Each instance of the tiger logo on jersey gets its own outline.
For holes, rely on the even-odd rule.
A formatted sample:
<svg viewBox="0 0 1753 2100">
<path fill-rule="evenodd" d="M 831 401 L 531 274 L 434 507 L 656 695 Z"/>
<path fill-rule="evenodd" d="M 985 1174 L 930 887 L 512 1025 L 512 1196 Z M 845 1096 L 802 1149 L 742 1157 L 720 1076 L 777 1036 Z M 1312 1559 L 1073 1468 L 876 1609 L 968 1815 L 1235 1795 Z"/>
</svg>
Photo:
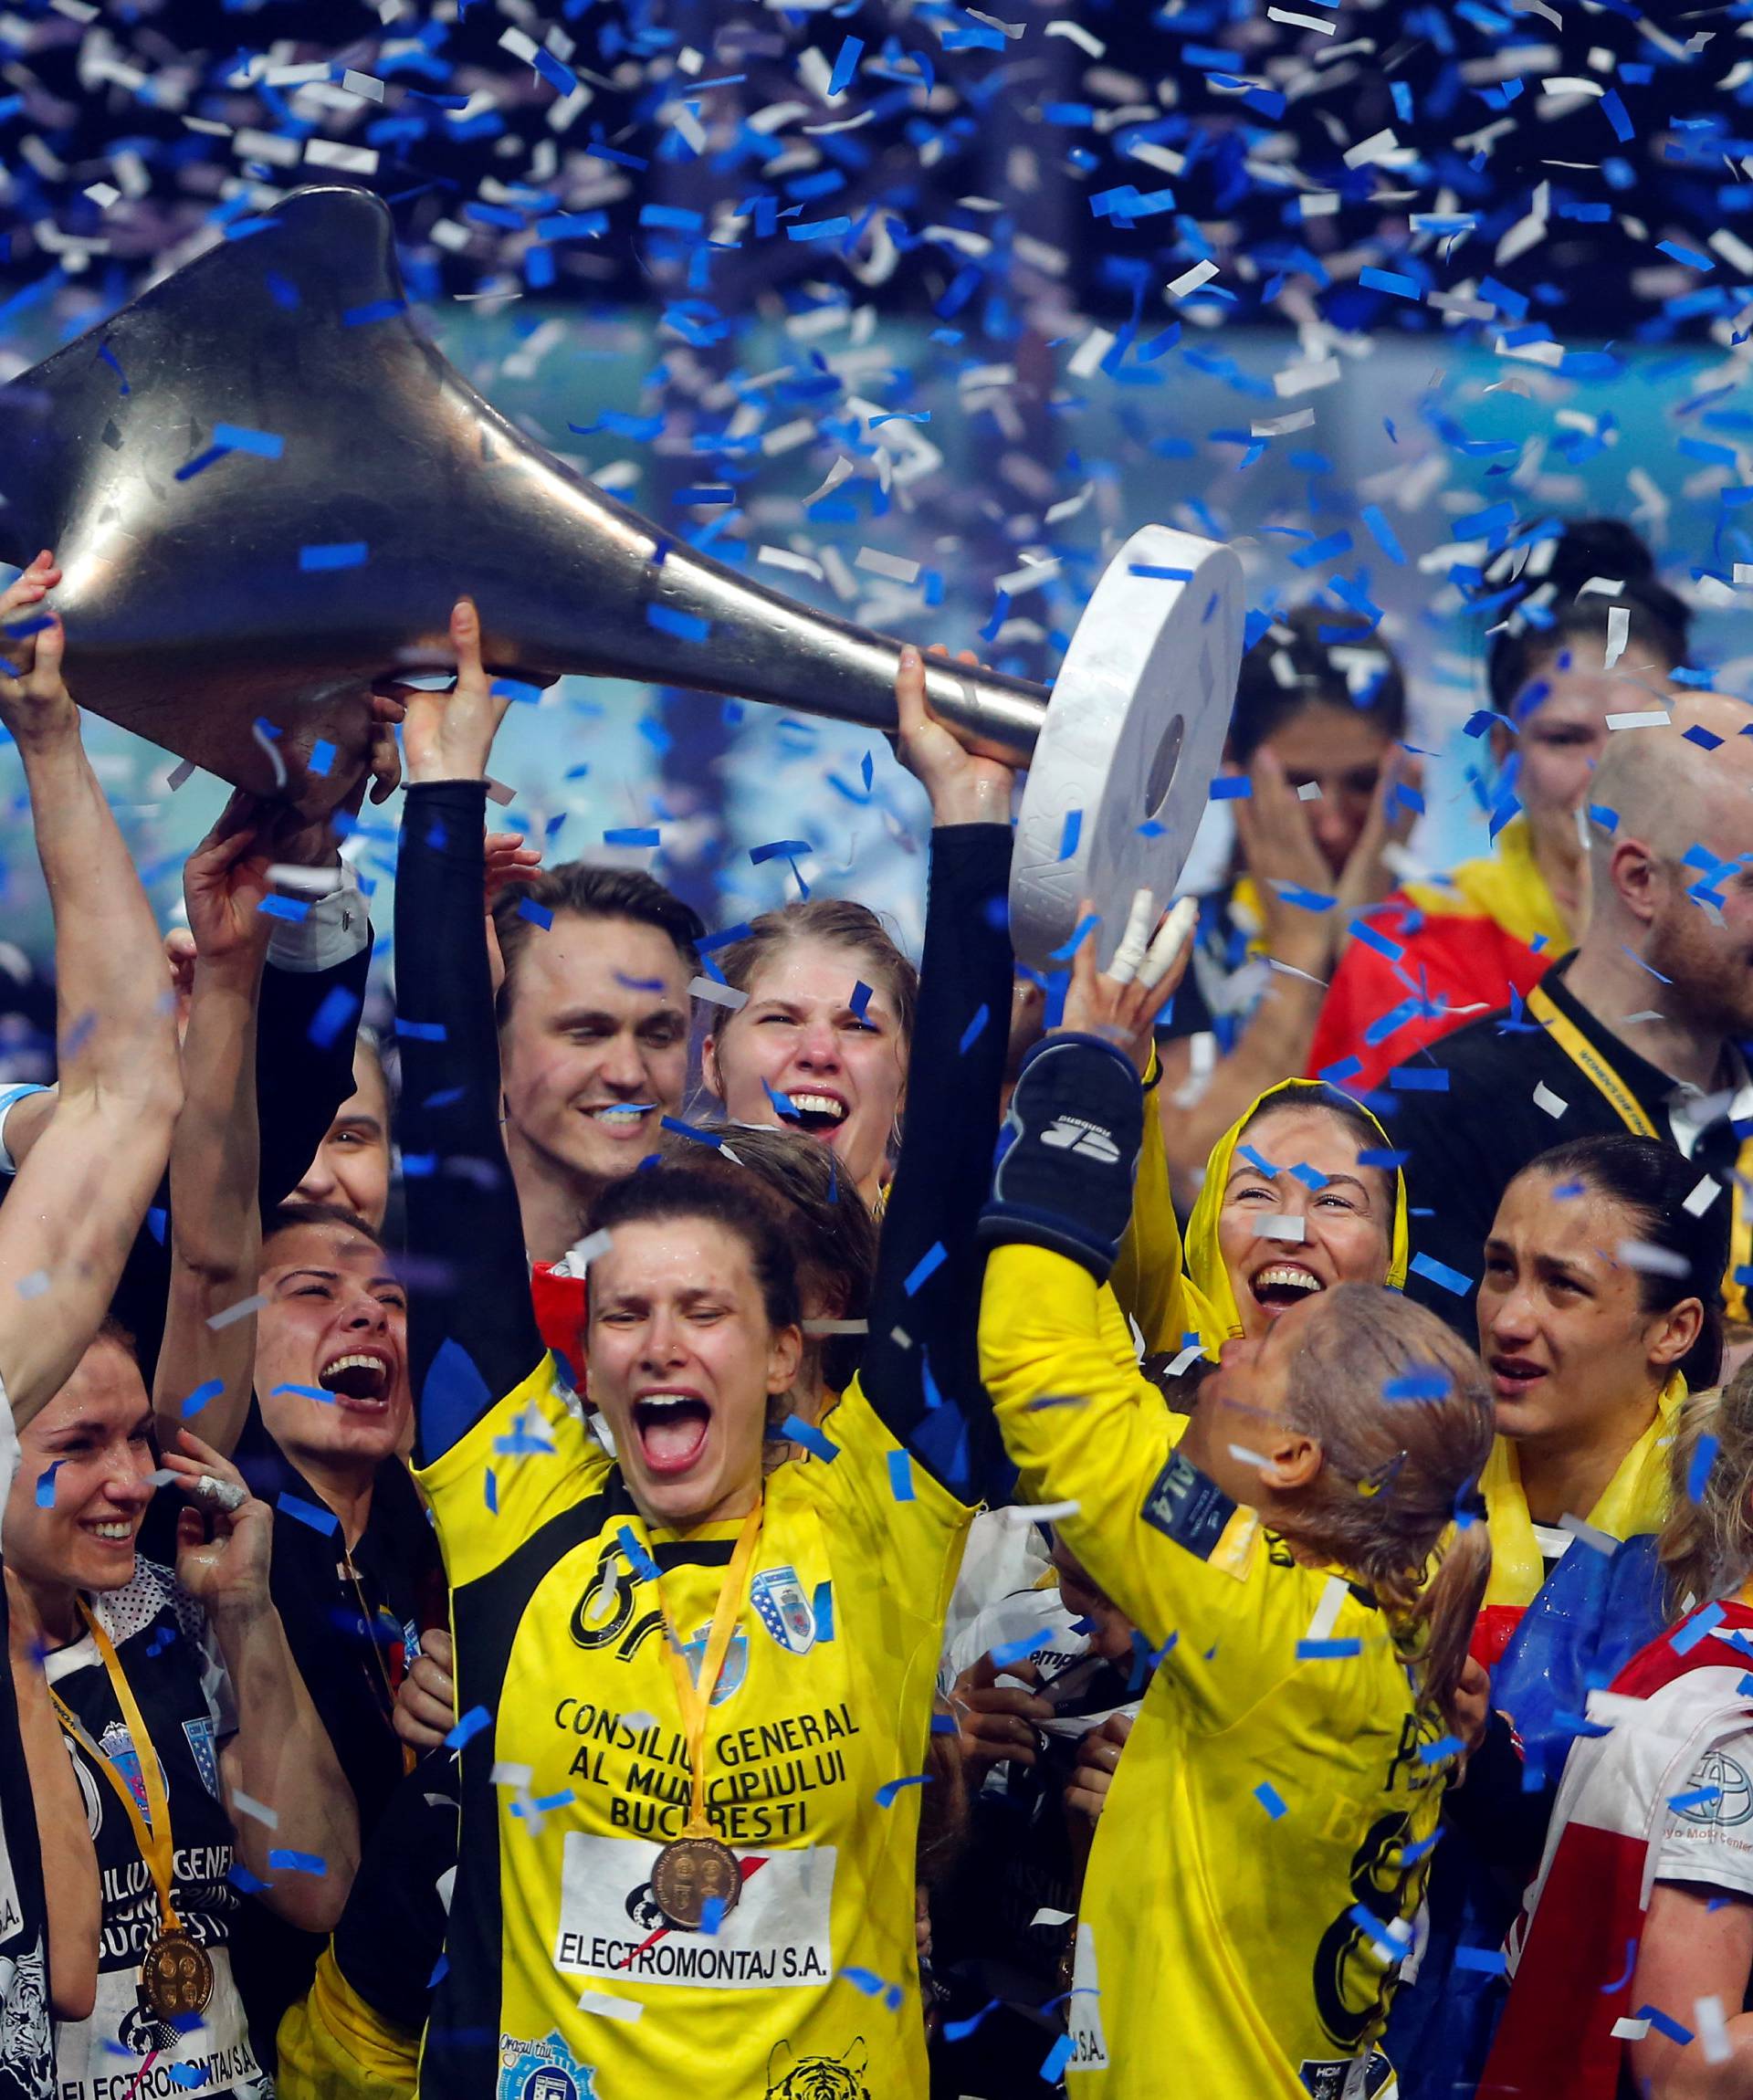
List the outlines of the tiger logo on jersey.
<svg viewBox="0 0 1753 2100">
<path fill-rule="evenodd" d="M 839 2057 L 812 2056 L 792 2061 L 792 2046 L 783 2040 L 775 2044 L 769 2062 L 767 2100 L 871 2100 L 863 2077 L 868 2056 L 863 2037 L 856 2039 Z"/>
</svg>

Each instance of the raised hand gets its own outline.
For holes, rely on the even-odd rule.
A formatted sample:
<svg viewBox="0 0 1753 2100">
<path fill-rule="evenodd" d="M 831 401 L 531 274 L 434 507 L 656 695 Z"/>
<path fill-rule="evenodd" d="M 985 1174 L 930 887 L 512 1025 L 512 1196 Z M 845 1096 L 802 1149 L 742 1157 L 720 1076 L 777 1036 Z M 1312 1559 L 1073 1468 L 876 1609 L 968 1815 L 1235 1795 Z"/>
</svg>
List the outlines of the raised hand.
<svg viewBox="0 0 1753 2100">
<path fill-rule="evenodd" d="M 1001 761 L 973 754 L 932 714 L 927 696 L 925 662 L 918 650 L 909 644 L 901 652 L 895 688 L 898 723 L 895 748 L 903 766 L 924 784 L 930 798 L 934 825 L 1010 821 L 1013 769 Z M 978 667 L 978 657 L 963 650 L 956 661 Z M 940 657 L 946 653 L 938 646 L 931 653 Z"/>
<path fill-rule="evenodd" d="M 1156 1019 L 1179 986 L 1188 963 L 1199 909 L 1195 899 L 1183 898 L 1159 919 L 1152 893 L 1141 889 L 1134 897 L 1127 928 L 1106 971 L 1097 967 L 1097 926 L 1091 925 L 1075 952 L 1060 1030 L 1101 1035 L 1123 1050 L 1142 1075 L 1148 1069 Z M 1091 907 L 1085 903 L 1083 916 L 1091 917 Z"/>
<path fill-rule="evenodd" d="M 404 706 L 403 743 L 407 776 L 412 782 L 485 779 L 494 738 L 509 703 L 509 696 L 495 696 L 481 659 L 480 618 L 472 599 L 461 598 L 451 610 L 450 638 L 457 656 L 457 677 L 448 692 L 432 692 L 408 686 L 396 686 L 390 694 Z"/>
<path fill-rule="evenodd" d="M 190 856 L 184 874 L 184 900 L 196 954 L 206 962 L 254 960 L 265 952 L 273 924 L 259 908 L 269 891 L 273 853 L 268 835 L 278 812 L 245 792 L 234 791 L 216 823 Z"/>
<path fill-rule="evenodd" d="M 78 711 L 61 675 L 66 634 L 57 615 L 42 603 L 48 590 L 60 581 L 61 572 L 48 550 L 44 550 L 0 597 L 0 719 L 21 745 L 78 731 Z M 26 624 L 33 609 L 48 623 L 29 635 L 16 636 L 5 632 L 5 622 Z"/>
</svg>

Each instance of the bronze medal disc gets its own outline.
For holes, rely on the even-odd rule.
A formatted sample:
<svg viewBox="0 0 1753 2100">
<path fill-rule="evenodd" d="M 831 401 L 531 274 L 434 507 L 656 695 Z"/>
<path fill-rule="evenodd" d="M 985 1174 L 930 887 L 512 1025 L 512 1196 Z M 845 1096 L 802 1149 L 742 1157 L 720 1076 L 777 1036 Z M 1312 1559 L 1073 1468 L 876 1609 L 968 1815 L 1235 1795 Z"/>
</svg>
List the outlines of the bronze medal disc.
<svg viewBox="0 0 1753 2100">
<path fill-rule="evenodd" d="M 149 1948 L 142 1969 L 142 1984 L 151 2011 L 164 2020 L 200 2014 L 205 2010 L 213 1991 L 215 1974 L 210 1955 L 184 1930 L 176 1927 L 161 1934 Z"/>
<path fill-rule="evenodd" d="M 652 1866 L 650 1886 L 656 1904 L 672 1927 L 697 1931 L 704 1920 L 708 1901 L 718 1899 L 720 1918 L 735 1907 L 740 1895 L 741 1878 L 739 1861 L 732 1849 L 713 1836 L 687 1836 L 664 1845 Z"/>
</svg>

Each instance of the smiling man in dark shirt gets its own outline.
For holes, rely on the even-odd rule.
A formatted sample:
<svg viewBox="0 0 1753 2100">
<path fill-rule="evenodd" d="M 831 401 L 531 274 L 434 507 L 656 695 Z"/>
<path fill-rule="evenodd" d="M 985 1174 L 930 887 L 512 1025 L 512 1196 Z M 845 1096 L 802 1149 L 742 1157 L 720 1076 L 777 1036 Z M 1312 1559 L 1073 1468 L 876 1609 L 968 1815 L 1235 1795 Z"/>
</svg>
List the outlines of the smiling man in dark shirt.
<svg viewBox="0 0 1753 2100">
<path fill-rule="evenodd" d="M 1411 1292 L 1470 1337 L 1482 1248 L 1504 1189 L 1527 1162 L 1559 1141 L 1626 1129 L 1672 1143 L 1699 1167 L 1695 1203 L 1733 1203 L 1735 1212 L 1725 1296 L 1731 1315 L 1744 1318 L 1753 1260 L 1753 1201 L 1731 1179 L 1737 1165 L 1753 1171 L 1753 1085 L 1739 1045 L 1753 1035 L 1753 709 L 1722 695 L 1699 695 L 1664 702 L 1661 723 L 1615 730 L 1590 794 L 1591 896 L 1590 925 L 1578 950 L 1550 971 L 1522 1009 L 1491 1016 L 1441 1040 L 1390 1074 L 1388 1091 L 1376 1097 L 1404 1161 L 1413 1213 Z"/>
</svg>

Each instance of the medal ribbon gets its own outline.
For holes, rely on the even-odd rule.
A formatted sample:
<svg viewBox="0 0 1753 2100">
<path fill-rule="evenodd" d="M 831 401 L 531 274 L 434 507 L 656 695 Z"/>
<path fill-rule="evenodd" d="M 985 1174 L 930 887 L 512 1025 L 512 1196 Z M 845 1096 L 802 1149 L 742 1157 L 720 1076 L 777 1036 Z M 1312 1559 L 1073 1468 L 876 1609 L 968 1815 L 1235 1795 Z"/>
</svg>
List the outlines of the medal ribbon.
<svg viewBox="0 0 1753 2100">
<path fill-rule="evenodd" d="M 1527 996 L 1527 1011 L 1540 1024 L 1572 1063 L 1592 1084 L 1632 1134 L 1655 1139 L 1659 1133 L 1635 1096 L 1604 1056 L 1587 1039 L 1572 1019 L 1559 1009 L 1542 986 L 1538 986 Z M 1729 1265 L 1722 1286 L 1727 1312 L 1731 1318 L 1745 1320 L 1748 1316 L 1748 1292 L 1737 1275 L 1753 1261 L 1753 1214 L 1738 1179 L 1731 1183 L 1732 1215 Z"/>
<path fill-rule="evenodd" d="M 713 1835 L 705 1805 L 704 1745 L 709 1706 L 744 1599 L 749 1572 L 760 1541 L 763 1511 L 760 1500 L 744 1519 L 716 1603 L 705 1652 L 697 1677 L 690 1675 L 681 1642 L 664 1599 L 660 1579 L 654 1577 L 666 1629 L 665 1652 L 682 1710 L 689 1765 L 690 1809 L 685 1836 Z"/>
<path fill-rule="evenodd" d="M 159 1900 L 163 1928 L 168 1932 L 181 1927 L 172 1899 L 173 1848 L 169 1809 L 163 1771 L 148 1734 L 144 1719 L 110 1636 L 82 1596 L 77 1600 L 133 1743 L 147 1798 L 147 1813 L 144 1817 L 125 1776 L 91 1738 L 52 1686 L 48 1695 L 63 1724 L 118 1794 L 127 1813 L 142 1858 L 151 1872 Z"/>
</svg>

